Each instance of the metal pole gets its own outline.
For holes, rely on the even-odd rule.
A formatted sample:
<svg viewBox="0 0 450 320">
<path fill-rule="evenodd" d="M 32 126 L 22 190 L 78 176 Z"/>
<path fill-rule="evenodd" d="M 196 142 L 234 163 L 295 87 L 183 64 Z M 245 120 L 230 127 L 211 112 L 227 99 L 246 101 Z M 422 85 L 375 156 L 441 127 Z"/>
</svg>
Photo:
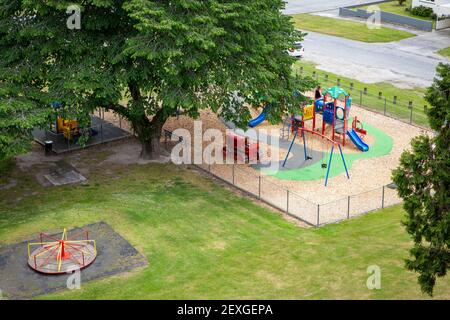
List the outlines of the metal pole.
<svg viewBox="0 0 450 320">
<path fill-rule="evenodd" d="M 235 167 L 233 163 L 232 170 L 232 184 L 235 185 Z"/>
<path fill-rule="evenodd" d="M 343 153 L 340 144 L 338 145 L 340 153 L 344 166 L 346 173 L 348 179 L 350 179 L 347 167 Z"/>
<path fill-rule="evenodd" d="M 328 165 L 326 176 L 325 183 L 325 188 L 327 185 L 328 179 L 330 171 L 330 169 L 332 161 L 333 154 L 334 148 L 334 143 L 331 149 L 330 156 L 329 160 Z"/>
<path fill-rule="evenodd" d="M 410 114 L 410 124 L 412 124 L 413 114 L 413 105 L 412 101 L 409 102 Z"/>
<path fill-rule="evenodd" d="M 348 196 L 348 202 L 347 215 L 347 219 L 351 218 L 350 217 L 350 196 Z"/>
<path fill-rule="evenodd" d="M 320 223 L 320 204 L 318 204 L 317 207 L 317 227 L 319 227 Z"/>
<path fill-rule="evenodd" d="M 259 180 L 258 183 L 259 181 L 258 198 L 261 199 L 261 172 L 258 178 L 259 178 Z"/>
<path fill-rule="evenodd" d="M 362 99 L 363 95 L 362 90 L 360 90 L 360 106 L 362 106 Z"/>
<path fill-rule="evenodd" d="M 292 140 L 288 150 L 288 152 L 286 156 L 282 166 L 285 167 L 285 165 L 287 161 L 291 150 L 293 146 L 298 134 L 298 130 L 295 131 L 297 132 L 295 132 L 293 140 Z"/>
<path fill-rule="evenodd" d="M 383 186 L 382 189 L 382 208 L 384 208 L 385 193 L 385 186 Z"/>
<path fill-rule="evenodd" d="M 287 189 L 287 202 L 286 209 L 286 213 L 289 213 L 289 189 Z"/>
</svg>

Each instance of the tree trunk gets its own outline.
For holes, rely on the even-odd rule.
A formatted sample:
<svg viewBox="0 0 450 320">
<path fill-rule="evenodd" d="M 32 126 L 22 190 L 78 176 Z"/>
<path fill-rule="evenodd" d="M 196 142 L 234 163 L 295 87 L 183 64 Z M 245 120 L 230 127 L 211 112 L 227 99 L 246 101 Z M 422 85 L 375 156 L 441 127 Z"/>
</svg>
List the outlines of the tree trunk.
<svg viewBox="0 0 450 320">
<path fill-rule="evenodd" d="M 144 107 L 143 100 L 139 87 L 136 83 L 129 83 L 129 89 L 134 102 L 133 111 L 126 107 L 119 105 L 114 105 L 112 104 L 106 107 L 120 114 L 129 120 L 142 146 L 140 157 L 144 159 L 149 160 L 159 159 L 161 154 L 160 141 L 162 129 L 170 114 L 171 113 L 162 107 L 158 110 L 151 120 L 149 120 Z"/>
<path fill-rule="evenodd" d="M 162 129 L 167 119 L 167 117 L 162 109 L 155 114 L 155 115 L 151 121 L 144 115 L 138 119 L 133 119 L 132 123 L 135 130 L 137 134 L 142 146 L 140 155 L 142 159 L 151 160 L 159 159 L 161 152 L 161 146 L 160 141 Z"/>
<path fill-rule="evenodd" d="M 141 158 L 147 160 L 154 160 L 159 159 L 161 153 L 160 138 L 161 134 L 149 138 L 145 140 L 141 138 L 141 145 L 142 147 L 140 155 Z"/>
</svg>

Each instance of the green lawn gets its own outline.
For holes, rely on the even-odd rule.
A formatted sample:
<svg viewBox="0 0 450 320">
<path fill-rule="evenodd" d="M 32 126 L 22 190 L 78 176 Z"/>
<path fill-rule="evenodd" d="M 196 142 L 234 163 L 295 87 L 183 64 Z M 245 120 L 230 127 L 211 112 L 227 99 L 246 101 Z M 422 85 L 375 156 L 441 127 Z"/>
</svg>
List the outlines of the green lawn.
<svg viewBox="0 0 450 320">
<path fill-rule="evenodd" d="M 412 0 L 406 0 L 404 5 L 400 6 L 397 1 L 393 1 L 382 3 L 376 4 L 380 9 L 382 11 L 389 12 L 391 13 L 405 16 L 422 20 L 432 21 L 433 22 L 433 26 L 435 26 L 436 21 L 430 18 L 427 18 L 414 15 L 409 11 L 404 10 L 407 8 L 411 8 L 411 6 Z M 361 7 L 361 9 L 366 9 L 370 6 L 364 6 L 366 7 Z"/>
<path fill-rule="evenodd" d="M 404 214 L 399 206 L 393 207 L 342 223 L 317 229 L 303 229 L 285 220 L 277 214 L 225 189 L 194 171 L 170 165 L 99 165 L 101 160 L 92 156 L 72 159 L 79 168 L 90 166 L 89 185 L 82 185 L 42 188 L 31 175 L 36 169 L 31 169 L 24 173 L 15 172 L 10 175 L 20 182 L 15 188 L 0 191 L 0 244 L 13 243 L 42 231 L 83 225 L 103 220 L 108 223 L 148 258 L 149 266 L 145 269 L 82 284 L 82 290 L 61 292 L 42 298 L 61 299 L 247 299 L 366 299 L 423 299 L 428 297 L 420 293 L 416 274 L 406 271 L 403 267 L 411 242 L 400 223 Z M 367 268 L 371 265 L 378 265 L 382 271 L 381 290 L 368 290 L 366 286 Z M 438 280 L 435 298 L 450 299 L 450 277 Z"/>
<path fill-rule="evenodd" d="M 445 56 L 450 58 L 450 47 L 446 47 L 448 48 L 441 49 L 441 50 L 437 52 L 443 56 Z"/>
<path fill-rule="evenodd" d="M 396 41 L 415 36 L 414 34 L 406 31 L 399 30 L 383 27 L 379 29 L 368 29 L 365 23 L 358 22 L 319 16 L 306 14 L 298 14 L 296 15 L 292 15 L 295 27 L 300 29 L 341 37 L 364 42 L 375 43 Z"/>
<path fill-rule="evenodd" d="M 411 112 L 409 108 L 409 101 L 413 102 L 413 114 L 412 119 L 413 123 L 424 126 L 428 126 L 428 120 L 424 111 L 424 106 L 429 104 L 424 99 L 426 88 L 402 89 L 388 83 L 365 83 L 328 72 L 322 71 L 316 68 L 314 63 L 300 59 L 294 66 L 294 72 L 300 73 L 303 67 L 303 74 L 311 76 L 316 71 L 316 76 L 323 89 L 336 85 L 339 78 L 341 86 L 351 94 L 353 99 L 353 103 L 358 105 L 362 102 L 362 106 L 384 113 L 385 105 L 385 96 L 386 98 L 386 106 L 387 114 L 396 117 L 409 121 Z M 393 103 L 393 96 L 397 96 L 397 104 Z M 360 93 L 367 87 L 367 94 Z M 382 99 L 378 97 L 379 92 L 382 92 Z M 353 83 L 353 89 L 351 89 L 351 83 Z M 329 78 L 324 78 L 326 74 Z"/>
</svg>

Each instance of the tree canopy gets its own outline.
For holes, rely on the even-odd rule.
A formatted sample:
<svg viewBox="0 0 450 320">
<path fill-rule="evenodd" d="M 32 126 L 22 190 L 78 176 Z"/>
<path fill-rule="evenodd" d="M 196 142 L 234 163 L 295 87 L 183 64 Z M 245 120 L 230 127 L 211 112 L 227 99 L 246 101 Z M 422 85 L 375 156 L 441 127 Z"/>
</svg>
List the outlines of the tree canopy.
<svg viewBox="0 0 450 320">
<path fill-rule="evenodd" d="M 281 0 L 191 0 L 152 1 L 142 0 L 90 0 L 78 1 L 44 0 L 0 0 L 0 101 L 2 108 L 9 109 L 8 119 L 21 112 L 28 121 L 20 130 L 26 132 L 33 126 L 44 121 L 41 111 L 48 110 L 50 102 L 59 101 L 87 125 L 90 113 L 99 107 L 114 111 L 129 120 L 143 147 L 142 156 L 147 158 L 158 157 L 161 129 L 167 119 L 181 110 L 188 116 L 197 117 L 201 108 L 208 108 L 243 127 L 251 115 L 247 105 L 256 105 L 261 93 L 272 106 L 269 117 L 273 121 L 280 119 L 282 113 L 300 103 L 293 95 L 294 90 L 304 91 L 312 87 L 312 81 L 304 81 L 292 74 L 293 59 L 286 52 L 295 42 L 301 40 L 303 35 L 295 30 L 289 17 L 280 14 L 285 2 Z M 77 4 L 81 10 L 81 29 L 69 29 L 67 8 Z M 128 103 L 120 104 L 124 99 Z"/>
<path fill-rule="evenodd" d="M 436 282 L 436 278 L 445 276 L 450 266 L 450 120 L 450 64 L 440 64 L 437 69 L 438 76 L 427 92 L 426 99 L 430 104 L 427 114 L 431 128 L 436 132 L 435 136 L 423 135 L 416 138 L 412 141 L 412 150 L 403 152 L 400 161 L 400 165 L 393 173 L 394 182 L 398 185 L 398 193 L 404 200 L 404 207 L 408 215 L 405 225 L 408 232 L 414 240 L 414 246 L 410 251 L 412 259 L 407 260 L 406 265 L 408 269 L 413 270 L 419 273 L 419 282 L 423 291 L 431 295 Z"/>
</svg>

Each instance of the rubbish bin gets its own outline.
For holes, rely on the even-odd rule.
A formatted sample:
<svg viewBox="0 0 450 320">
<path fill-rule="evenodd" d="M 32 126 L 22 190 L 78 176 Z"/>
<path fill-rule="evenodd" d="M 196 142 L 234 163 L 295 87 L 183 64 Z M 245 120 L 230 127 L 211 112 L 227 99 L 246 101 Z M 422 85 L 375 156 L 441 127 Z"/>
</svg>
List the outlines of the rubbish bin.
<svg viewBox="0 0 450 320">
<path fill-rule="evenodd" d="M 45 154 L 47 156 L 48 156 L 52 154 L 52 149 L 53 141 L 51 140 L 46 140 L 45 142 L 44 140 Z"/>
</svg>

